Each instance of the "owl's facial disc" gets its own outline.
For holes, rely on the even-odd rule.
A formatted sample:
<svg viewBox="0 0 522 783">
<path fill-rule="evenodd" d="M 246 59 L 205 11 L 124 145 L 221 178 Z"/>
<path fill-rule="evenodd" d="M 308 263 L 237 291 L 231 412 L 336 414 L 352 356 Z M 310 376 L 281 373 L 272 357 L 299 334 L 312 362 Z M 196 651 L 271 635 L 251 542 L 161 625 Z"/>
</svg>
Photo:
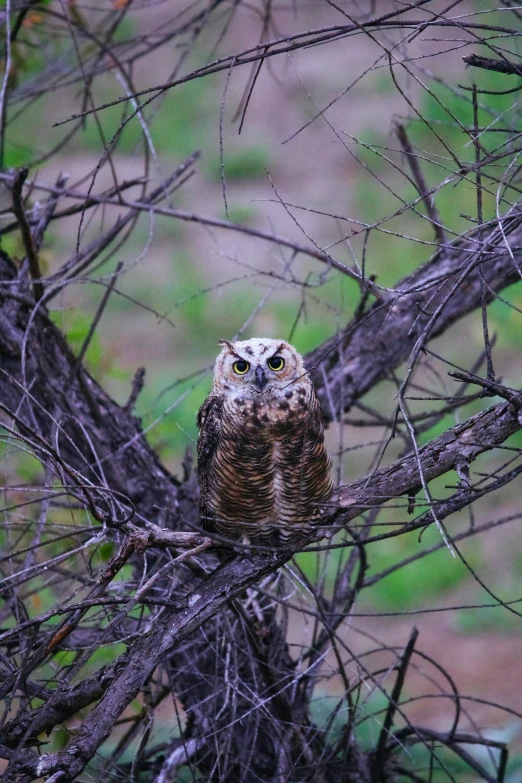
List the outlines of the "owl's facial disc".
<svg viewBox="0 0 522 783">
<path fill-rule="evenodd" d="M 268 338 L 253 338 L 249 340 L 233 342 L 221 341 L 223 349 L 216 361 L 214 380 L 214 389 L 232 398 L 243 399 L 262 397 L 281 396 L 286 398 L 294 383 L 299 382 L 305 374 L 302 358 L 298 352 L 284 340 Z"/>
</svg>

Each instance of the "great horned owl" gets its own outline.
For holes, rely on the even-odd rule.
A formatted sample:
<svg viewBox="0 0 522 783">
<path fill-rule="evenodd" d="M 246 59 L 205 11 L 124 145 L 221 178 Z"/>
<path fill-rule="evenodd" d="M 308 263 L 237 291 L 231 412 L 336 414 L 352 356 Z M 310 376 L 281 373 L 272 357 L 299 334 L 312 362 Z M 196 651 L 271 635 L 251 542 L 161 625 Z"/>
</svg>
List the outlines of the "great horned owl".
<svg viewBox="0 0 522 783">
<path fill-rule="evenodd" d="M 263 544 L 279 543 L 285 545 L 305 538 L 318 518 L 321 504 L 327 501 L 332 491 L 331 462 L 324 444 L 322 416 L 317 396 L 299 353 L 285 340 L 262 338 L 235 342 L 221 341 L 223 348 L 215 362 L 213 388 L 198 414 L 198 468 L 201 522 L 205 529 L 233 538 L 243 538 Z"/>
</svg>

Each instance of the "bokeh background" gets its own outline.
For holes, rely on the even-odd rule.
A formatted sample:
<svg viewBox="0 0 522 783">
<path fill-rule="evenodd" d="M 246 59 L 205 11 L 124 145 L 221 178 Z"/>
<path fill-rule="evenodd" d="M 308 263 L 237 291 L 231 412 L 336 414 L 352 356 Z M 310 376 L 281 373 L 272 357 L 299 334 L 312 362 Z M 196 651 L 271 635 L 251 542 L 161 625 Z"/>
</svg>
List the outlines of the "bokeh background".
<svg viewBox="0 0 522 783">
<path fill-rule="evenodd" d="M 118 23 L 114 37 L 118 57 L 137 52 L 132 69 L 134 90 L 146 89 L 173 81 L 219 57 L 303 30 L 327 28 L 370 13 L 394 11 L 398 2 L 350 2 L 224 3 L 206 20 L 207 3 L 95 1 L 33 4 L 12 57 L 4 168 L 29 165 L 32 180 L 52 185 L 60 173 L 68 173 L 67 187 L 79 193 L 109 191 L 114 182 L 145 177 L 156 183 L 199 150 L 192 173 L 165 206 L 173 215 L 141 214 L 130 236 L 107 252 L 107 260 L 57 293 L 50 308 L 76 351 L 80 349 L 117 263 L 124 268 L 85 356 L 88 369 L 122 405 L 127 400 L 136 368 L 144 366 L 147 378 L 136 409 L 149 439 L 168 468 L 179 475 L 186 453 L 195 454 L 196 412 L 209 391 L 219 339 L 262 335 L 286 338 L 305 354 L 350 320 L 362 296 L 358 283 L 330 265 L 254 235 L 263 232 L 327 251 L 347 266 L 365 270 L 386 291 L 429 259 L 437 247 L 435 237 L 397 138 L 397 123 L 405 127 L 420 164 L 448 241 L 473 227 L 478 207 L 474 177 L 456 175 L 450 149 L 462 164 L 472 164 L 476 153 L 468 132 L 474 123 L 470 87 L 475 79 L 483 90 L 507 90 L 513 77 L 466 68 L 462 58 L 474 49 L 473 32 L 452 27 L 356 34 L 268 59 L 257 74 L 257 63 L 213 73 L 163 91 L 122 129 L 134 99 L 88 115 L 69 139 L 74 122 L 59 124 L 84 108 L 85 90 L 74 61 L 89 56 L 89 42 L 73 35 L 52 13 L 53 7 L 84 20 L 94 31 L 110 13 Z M 375 638 L 391 648 L 404 646 L 413 624 L 420 630 L 419 645 L 452 675 L 462 693 L 485 700 L 473 707 L 473 719 L 493 737 L 511 742 L 515 753 L 508 780 L 515 783 L 522 773 L 522 723 L 516 715 L 487 707 L 494 700 L 517 712 L 521 707 L 522 657 L 521 619 L 495 604 L 465 566 L 442 546 L 436 529 L 371 545 L 369 575 L 392 571 L 364 593 L 341 634 L 356 655 L 375 648 Z M 405 452 L 398 438 L 380 450 L 390 431 L 375 419 L 375 410 L 387 418 L 393 413 L 401 374 L 382 383 L 327 433 L 339 483 L 347 483 Z M 513 514 L 515 522 L 462 543 L 464 556 L 492 591 L 504 601 L 519 598 L 522 563 L 518 527 L 520 485 L 515 482 L 499 498 L 492 496 L 476 504 L 476 524 Z M 111 204 L 61 220 L 48 232 L 41 257 L 47 274 L 53 274 L 79 248 L 83 248 L 125 210 Z M 496 374 L 509 386 L 520 386 L 520 312 L 508 306 L 522 307 L 522 288 L 514 286 L 489 308 Z M 484 348 L 481 313 L 470 314 L 429 346 L 446 360 L 469 369 Z M 481 95 L 478 125 L 504 129 L 505 144 L 514 144 L 520 129 L 519 96 Z M 519 17 L 499 2 L 458 2 L 450 15 L 478 23 L 514 25 Z M 451 395 L 456 390 L 442 361 L 422 365 L 414 378 L 419 395 Z M 89 84 L 88 107 L 110 103 L 129 90 L 115 65 Z M 412 718 L 435 728 L 445 725 L 452 710 L 445 699 L 425 698 L 409 705 Z M 491 402 L 479 400 L 418 436 L 421 444 Z M 308 554 L 299 561 L 311 578 L 323 567 L 332 580 L 340 558 Z M 484 219 L 492 219 L 497 208 L 493 168 L 484 193 Z M 10 473 L 30 481 L 34 465 L 22 453 L 9 466 Z M 447 2 L 431 2 L 413 13 L 421 21 L 446 12 Z M 18 234 L 3 234 L 1 247 L 12 255 L 24 255 Z M 409 681 L 411 697 L 431 692 L 423 670 Z M 318 715 L 340 684 L 332 677 L 317 704 Z M 299 645 L 310 631 L 297 616 L 290 634 Z M 434 497 L 443 497 L 454 480 L 446 476 L 432 488 Z M 370 687 L 363 710 L 379 709 L 379 697 Z M 157 48 L 140 58 L 140 41 L 157 40 Z M 476 469 L 491 470 L 499 456 L 484 456 Z M 412 414 L 440 403 L 411 400 Z M 484 149 L 498 145 L 498 134 L 483 135 Z M 141 198 L 138 183 L 125 191 L 128 200 Z M 381 521 L 393 521 L 405 511 L 390 508 Z M 454 533 L 469 523 L 467 518 L 451 522 Z M 516 54 L 519 39 L 513 34 L 506 45 Z M 227 222 L 221 229 L 193 216 Z M 416 557 L 432 545 L 437 550 L 427 557 Z M 200 12 L 201 27 L 187 25 Z M 373 732 L 369 718 L 360 731 Z M 412 563 L 393 570 L 406 557 Z M 383 666 L 392 660 L 381 650 Z M 112 138 L 110 157 L 103 153 Z"/>
</svg>

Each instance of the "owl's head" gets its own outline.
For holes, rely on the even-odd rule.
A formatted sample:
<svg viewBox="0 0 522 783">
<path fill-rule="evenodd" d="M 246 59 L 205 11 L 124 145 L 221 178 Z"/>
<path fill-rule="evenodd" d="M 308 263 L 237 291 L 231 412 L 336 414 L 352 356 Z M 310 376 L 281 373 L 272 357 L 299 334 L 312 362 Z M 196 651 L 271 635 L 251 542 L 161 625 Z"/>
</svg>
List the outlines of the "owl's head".
<svg viewBox="0 0 522 783">
<path fill-rule="evenodd" d="M 214 391 L 231 396 L 254 397 L 261 394 L 276 393 L 285 389 L 293 382 L 307 378 L 301 355 L 288 342 L 279 339 L 263 338 L 253 338 L 249 340 L 232 342 L 224 340 L 219 342 L 224 346 L 216 361 L 214 371 Z"/>
</svg>

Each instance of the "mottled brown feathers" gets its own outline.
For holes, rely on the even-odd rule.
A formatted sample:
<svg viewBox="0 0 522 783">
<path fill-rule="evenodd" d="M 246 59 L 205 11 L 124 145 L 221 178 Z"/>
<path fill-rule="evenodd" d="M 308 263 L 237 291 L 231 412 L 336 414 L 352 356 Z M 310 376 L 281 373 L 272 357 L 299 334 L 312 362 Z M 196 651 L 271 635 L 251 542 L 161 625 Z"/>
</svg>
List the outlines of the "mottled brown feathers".
<svg viewBox="0 0 522 783">
<path fill-rule="evenodd" d="M 324 445 L 321 411 L 313 385 L 304 370 L 301 356 L 285 341 L 255 338 L 249 341 L 226 343 L 216 362 L 213 389 L 198 413 L 198 472 L 200 487 L 200 511 L 202 527 L 228 537 L 248 539 L 257 543 L 285 544 L 304 539 L 319 516 L 321 504 L 327 502 L 332 490 L 330 458 Z M 279 365 L 282 359 L 283 367 L 276 372 L 270 367 Z"/>
</svg>

